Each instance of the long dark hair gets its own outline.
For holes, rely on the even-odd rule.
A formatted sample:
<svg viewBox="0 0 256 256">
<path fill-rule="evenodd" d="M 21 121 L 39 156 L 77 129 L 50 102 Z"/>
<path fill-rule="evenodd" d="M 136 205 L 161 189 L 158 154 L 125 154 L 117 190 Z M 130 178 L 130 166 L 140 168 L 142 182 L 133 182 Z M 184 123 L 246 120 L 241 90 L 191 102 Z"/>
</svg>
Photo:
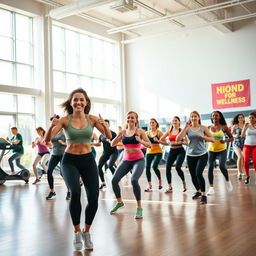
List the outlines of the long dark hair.
<svg viewBox="0 0 256 256">
<path fill-rule="evenodd" d="M 219 123 L 222 125 L 227 125 L 227 124 L 223 115 L 220 111 L 213 111 L 211 114 L 211 117 L 212 115 L 214 113 L 218 113 L 220 117 Z M 212 116 L 211 118 L 211 122 L 213 123 L 213 121 Z"/>
<path fill-rule="evenodd" d="M 159 128 L 159 124 L 157 120 L 154 118 L 150 118 L 150 121 L 154 121 L 156 124 L 156 125 L 157 130 Z"/>
<path fill-rule="evenodd" d="M 254 116 L 255 119 L 256 117 L 256 111 L 252 112 L 248 115 L 250 116 L 250 115 Z"/>
<path fill-rule="evenodd" d="M 179 120 L 180 123 L 180 118 L 177 116 L 172 117 Z M 171 133 L 173 129 L 173 125 L 171 125 L 170 133 Z M 179 127 L 179 129 L 180 129 L 180 128 Z"/>
<path fill-rule="evenodd" d="M 86 105 L 84 111 L 85 114 L 88 114 L 90 112 L 91 106 L 91 102 L 86 92 L 83 88 L 78 88 L 74 90 L 70 93 L 70 94 L 67 100 L 60 105 L 64 110 L 66 112 L 69 114 L 71 114 L 73 113 L 73 109 L 70 103 L 71 103 L 73 97 L 75 93 L 82 93 L 84 96 L 86 100 Z"/>
<path fill-rule="evenodd" d="M 244 118 L 244 115 L 242 114 L 238 114 L 233 118 L 232 122 L 233 126 L 235 124 L 237 124 L 240 122 L 238 120 L 239 116 L 243 116 Z M 245 121 L 244 122 L 245 124 Z"/>
</svg>

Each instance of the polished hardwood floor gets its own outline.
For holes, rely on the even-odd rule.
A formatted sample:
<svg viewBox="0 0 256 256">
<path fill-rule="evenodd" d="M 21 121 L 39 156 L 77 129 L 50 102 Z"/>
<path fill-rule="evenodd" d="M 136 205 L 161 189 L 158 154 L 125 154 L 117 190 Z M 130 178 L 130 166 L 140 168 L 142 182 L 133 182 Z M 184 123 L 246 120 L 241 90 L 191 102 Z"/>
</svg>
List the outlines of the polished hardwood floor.
<svg viewBox="0 0 256 256">
<path fill-rule="evenodd" d="M 229 194 L 226 190 L 223 176 L 219 171 L 215 171 L 216 194 L 208 197 L 208 205 L 200 205 L 198 200 L 192 201 L 191 197 L 194 191 L 188 171 L 185 170 L 189 190 L 183 194 L 181 182 L 175 171 L 173 171 L 174 190 L 172 194 L 166 194 L 162 191 L 158 191 L 156 187 L 154 191 L 149 193 L 142 192 L 144 215 L 143 220 L 134 220 L 136 205 L 129 180 L 130 176 L 124 177 L 121 183 L 123 196 L 126 206 L 113 216 L 108 213 L 114 204 L 114 195 L 110 187 L 111 173 L 106 174 L 108 186 L 106 190 L 100 193 L 99 208 L 91 230 L 92 238 L 95 247 L 93 251 L 74 251 L 72 246 L 73 232 L 68 206 L 69 202 L 65 200 L 66 189 L 61 179 L 56 179 L 56 190 L 57 196 L 54 200 L 46 201 L 45 197 L 48 192 L 48 187 L 46 177 L 40 184 L 32 185 L 33 178 L 28 185 L 21 181 L 8 181 L 0 187 L 0 256 L 68 256 L 72 255 L 111 256 L 201 256 L 251 256 L 256 255 L 256 186 L 253 171 L 251 182 L 248 186 L 236 179 L 236 171 L 229 171 L 234 188 Z M 145 172 L 140 180 L 141 188 L 146 188 Z M 82 187 L 83 210 L 86 203 L 86 196 Z M 162 174 L 165 179 L 164 168 L 161 168 Z M 85 218 L 82 214 L 82 223 Z"/>
</svg>

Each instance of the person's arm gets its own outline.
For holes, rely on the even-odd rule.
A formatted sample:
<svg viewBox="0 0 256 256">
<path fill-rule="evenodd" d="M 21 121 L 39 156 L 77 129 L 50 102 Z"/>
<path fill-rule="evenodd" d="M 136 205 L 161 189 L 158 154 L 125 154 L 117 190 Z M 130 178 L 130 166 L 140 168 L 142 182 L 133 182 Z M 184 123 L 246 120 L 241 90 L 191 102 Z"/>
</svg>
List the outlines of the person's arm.
<svg viewBox="0 0 256 256">
<path fill-rule="evenodd" d="M 61 129 L 64 128 L 65 121 L 67 118 L 68 117 L 63 117 L 60 119 L 55 118 L 56 115 L 54 115 L 54 118 L 52 120 L 51 125 L 47 131 L 44 138 L 45 143 L 48 144 L 52 139 L 53 138 L 54 138 Z"/>
<path fill-rule="evenodd" d="M 198 133 L 196 134 L 204 140 L 210 142 L 214 142 L 214 139 L 208 128 L 205 126 L 201 126 L 203 131 L 205 135 L 199 134 L 201 133 Z"/>
<path fill-rule="evenodd" d="M 228 135 L 229 139 L 221 140 L 220 141 L 221 143 L 225 143 L 234 141 L 234 139 L 229 128 L 225 125 L 226 126 L 222 126 L 225 133 Z"/>
<path fill-rule="evenodd" d="M 151 143 L 148 138 L 144 130 L 140 129 L 139 128 L 139 132 L 137 136 L 135 136 L 136 140 L 143 145 L 148 148 L 150 148 L 152 146 Z"/>
<path fill-rule="evenodd" d="M 160 138 L 160 140 L 159 140 L 162 145 L 169 145 L 166 140 L 167 137 L 169 133 L 169 131 L 166 131 Z"/>
<path fill-rule="evenodd" d="M 241 137 L 246 137 L 246 130 L 248 129 L 249 125 L 249 123 L 245 123 L 242 130 Z"/>
<path fill-rule="evenodd" d="M 189 122 L 186 122 L 185 128 L 181 130 L 181 131 L 176 137 L 176 141 L 180 141 L 185 137 L 186 137 L 187 134 L 189 129 L 191 126 L 191 121 L 187 121 Z"/>
<path fill-rule="evenodd" d="M 94 133 L 93 133 L 92 137 L 94 140 L 95 141 L 91 142 L 91 146 L 98 146 L 99 142 L 99 140 L 98 136 Z M 101 145 L 100 143 L 99 147 Z"/>
<path fill-rule="evenodd" d="M 121 141 L 122 137 L 122 132 L 119 132 L 117 136 L 111 141 L 111 147 L 113 147 L 117 146 L 120 141 Z"/>
<path fill-rule="evenodd" d="M 97 128 L 103 135 L 104 137 L 105 135 L 106 139 L 111 139 L 112 137 L 112 135 L 110 129 L 105 125 L 105 121 L 104 120 L 99 113 L 99 117 L 98 117 L 91 115 L 89 116 L 92 122 L 93 122 L 93 126 Z"/>
<path fill-rule="evenodd" d="M 97 141 L 97 142 L 90 143 L 92 144 L 90 145 L 94 144 L 92 145 L 98 147 L 102 145 L 101 140 L 101 135 L 98 140 Z"/>
</svg>

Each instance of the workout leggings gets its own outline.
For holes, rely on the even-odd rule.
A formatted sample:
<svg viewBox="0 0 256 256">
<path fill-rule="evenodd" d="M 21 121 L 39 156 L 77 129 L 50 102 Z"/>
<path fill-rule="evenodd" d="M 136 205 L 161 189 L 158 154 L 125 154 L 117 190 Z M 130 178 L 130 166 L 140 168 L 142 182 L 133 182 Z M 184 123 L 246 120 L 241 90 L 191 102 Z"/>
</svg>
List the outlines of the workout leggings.
<svg viewBox="0 0 256 256">
<path fill-rule="evenodd" d="M 119 165 L 112 179 L 112 187 L 115 194 L 116 198 L 121 198 L 121 194 L 119 185 L 119 181 L 131 170 L 132 170 L 131 182 L 133 187 L 133 191 L 136 199 L 137 201 L 141 200 L 141 191 L 140 186 L 138 182 L 139 179 L 142 174 L 145 167 L 145 162 L 144 158 L 132 161 L 122 160 L 122 161 Z"/>
<path fill-rule="evenodd" d="M 151 182 L 151 170 L 150 172 L 152 162 L 153 160 L 153 166 L 152 166 L 154 171 L 158 178 L 158 180 L 161 180 L 161 176 L 160 172 L 158 168 L 159 163 L 162 158 L 162 153 L 156 153 L 154 154 L 146 154 L 146 174 L 148 182 Z"/>
<path fill-rule="evenodd" d="M 205 192 L 205 181 L 203 177 L 203 172 L 206 165 L 207 165 L 208 155 L 206 152 L 204 155 L 200 156 L 187 156 L 187 162 L 190 174 L 191 174 L 193 184 L 196 189 L 197 190 L 201 190 L 201 192 Z"/>
<path fill-rule="evenodd" d="M 107 162 L 109 160 L 108 166 L 112 174 L 114 174 L 115 170 L 114 164 L 118 157 L 118 152 L 116 151 L 112 153 L 103 152 L 99 160 L 98 167 L 99 175 L 102 183 L 103 182 L 105 181 L 104 176 L 104 174 L 102 168 Z"/>
<path fill-rule="evenodd" d="M 21 169 L 25 169 L 25 168 L 22 164 L 21 166 L 20 159 L 20 158 L 24 155 L 17 152 L 15 152 L 15 154 L 14 152 L 8 160 L 10 167 L 12 172 L 14 172 L 14 168 L 13 161 L 15 160 L 17 167 Z"/>
<path fill-rule="evenodd" d="M 209 151 L 208 154 L 208 176 L 209 184 L 212 185 L 213 185 L 214 175 L 213 177 L 214 164 L 216 159 L 219 159 L 219 167 L 227 182 L 228 180 L 229 182 L 229 177 L 227 168 L 226 168 L 227 150 L 224 150 L 219 152 L 215 152 Z"/>
<path fill-rule="evenodd" d="M 92 153 L 84 154 L 80 155 L 76 155 L 68 153 L 64 153 L 63 158 L 61 164 L 61 168 L 63 175 L 65 181 L 68 187 L 71 191 L 70 212 L 73 224 L 74 225 L 80 225 L 81 207 L 80 197 L 81 195 L 81 188 L 79 179 L 82 178 L 85 189 L 87 195 L 87 199 L 88 203 L 85 210 L 85 224 L 91 225 L 96 213 L 98 207 L 99 185 L 97 166 L 94 158 Z"/>
<path fill-rule="evenodd" d="M 183 182 L 185 181 L 184 174 L 181 168 L 185 158 L 185 151 L 183 147 L 179 148 L 171 148 L 168 155 L 166 166 L 166 175 L 168 183 L 169 184 L 173 183 L 172 182 L 172 175 L 171 170 L 172 166 L 176 160 L 175 167 L 177 172 L 179 176 Z"/>
<path fill-rule="evenodd" d="M 243 149 L 244 157 L 244 166 L 245 172 L 247 177 L 250 176 L 249 171 L 249 167 L 250 157 L 252 154 L 253 167 L 254 165 L 255 172 L 256 170 L 256 145 L 250 146 L 252 145 L 244 145 Z"/>
<path fill-rule="evenodd" d="M 58 164 L 60 162 L 61 162 L 63 155 L 51 155 L 51 157 L 49 161 L 47 175 L 48 182 L 50 189 L 53 189 L 54 187 L 54 183 L 53 172 L 55 168 Z M 62 173 L 61 174 L 62 176 Z"/>
</svg>

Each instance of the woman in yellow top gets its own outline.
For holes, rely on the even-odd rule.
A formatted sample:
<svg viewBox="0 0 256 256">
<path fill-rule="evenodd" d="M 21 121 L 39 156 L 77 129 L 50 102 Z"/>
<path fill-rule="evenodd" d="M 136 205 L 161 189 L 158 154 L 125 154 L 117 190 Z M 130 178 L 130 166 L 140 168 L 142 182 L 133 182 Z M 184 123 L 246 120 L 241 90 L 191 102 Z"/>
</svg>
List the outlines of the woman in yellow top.
<svg viewBox="0 0 256 256">
<path fill-rule="evenodd" d="M 226 167 L 227 151 L 227 147 L 226 143 L 228 142 L 232 142 L 234 140 L 232 135 L 228 127 L 227 126 L 225 119 L 223 115 L 220 111 L 213 111 L 211 115 L 211 120 L 213 124 L 212 126 L 209 126 L 209 130 L 214 138 L 214 142 L 209 142 L 208 151 L 208 177 L 210 186 L 209 190 L 207 194 L 211 195 L 215 193 L 213 185 L 213 175 L 214 163 L 217 158 L 219 161 L 219 167 L 226 180 L 226 186 L 228 191 L 232 191 L 233 187 L 231 182 L 229 179 L 228 171 Z M 230 138 L 226 139 L 225 138 L 225 134 Z"/>
<path fill-rule="evenodd" d="M 152 191 L 151 172 L 151 166 L 153 160 L 153 169 L 158 179 L 158 189 L 162 189 L 162 185 L 161 176 L 160 172 L 158 168 L 159 163 L 162 158 L 162 149 L 159 143 L 160 138 L 163 134 L 159 129 L 158 131 L 159 125 L 159 124 L 156 119 L 152 118 L 150 120 L 150 130 L 145 133 L 148 137 L 151 143 L 151 148 L 147 148 L 146 159 L 146 174 L 148 182 L 148 186 L 145 190 L 145 192 L 150 192 Z"/>
</svg>

